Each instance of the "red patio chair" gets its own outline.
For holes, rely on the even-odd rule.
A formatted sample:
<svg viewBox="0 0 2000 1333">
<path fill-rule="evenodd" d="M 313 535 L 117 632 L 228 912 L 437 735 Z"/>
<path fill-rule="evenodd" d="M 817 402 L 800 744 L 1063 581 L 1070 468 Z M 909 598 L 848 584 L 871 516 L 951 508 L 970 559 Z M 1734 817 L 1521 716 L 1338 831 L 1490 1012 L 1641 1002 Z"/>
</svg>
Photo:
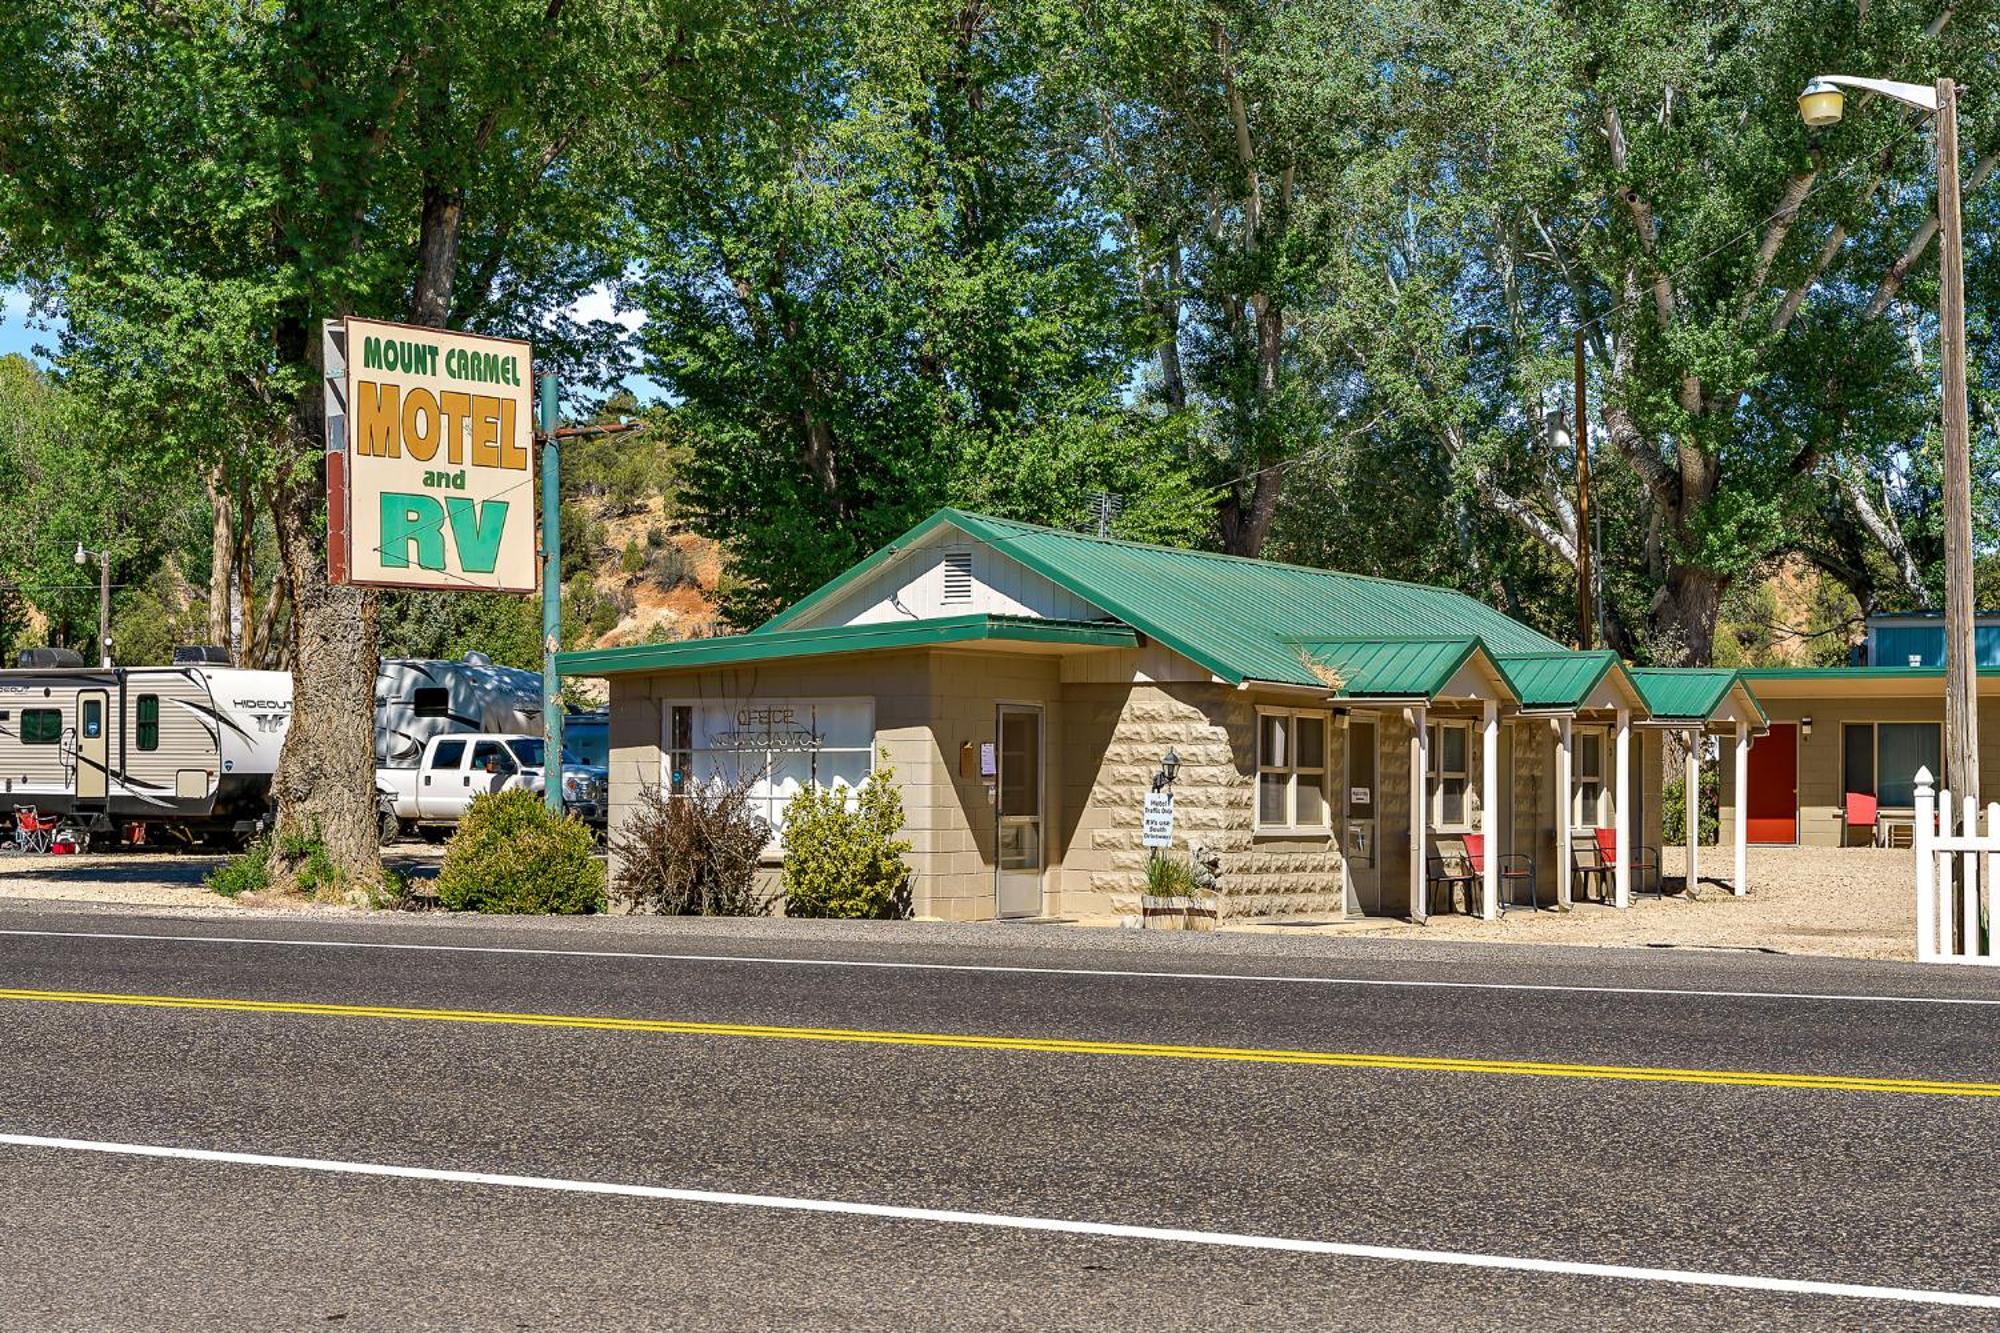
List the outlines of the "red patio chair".
<svg viewBox="0 0 2000 1333">
<path fill-rule="evenodd" d="M 1507 890 L 1513 885 L 1524 882 L 1529 886 L 1532 909 L 1539 911 L 1538 891 L 1533 860 L 1524 853 L 1507 853 L 1501 855 L 1500 876 L 1503 885 L 1498 907 L 1503 915 L 1507 909 L 1509 900 Z M 1483 882 L 1485 863 L 1485 847 L 1483 834 L 1466 834 L 1464 841 L 1473 872 Z"/>
<path fill-rule="evenodd" d="M 1642 889 L 1645 872 L 1650 872 L 1655 886 L 1655 896 L 1664 899 L 1664 890 L 1659 849 L 1637 844 L 1633 849 L 1632 868 L 1637 874 Z M 1617 832 L 1615 828 L 1599 828 L 1594 831 L 1597 844 L 1608 875 L 1615 879 L 1615 870 L 1617 846 Z"/>
<path fill-rule="evenodd" d="M 1879 802 L 1876 795 L 1850 792 L 1845 794 L 1845 824 L 1847 830 L 1866 829 L 1869 833 L 1871 846 L 1880 842 Z"/>
</svg>

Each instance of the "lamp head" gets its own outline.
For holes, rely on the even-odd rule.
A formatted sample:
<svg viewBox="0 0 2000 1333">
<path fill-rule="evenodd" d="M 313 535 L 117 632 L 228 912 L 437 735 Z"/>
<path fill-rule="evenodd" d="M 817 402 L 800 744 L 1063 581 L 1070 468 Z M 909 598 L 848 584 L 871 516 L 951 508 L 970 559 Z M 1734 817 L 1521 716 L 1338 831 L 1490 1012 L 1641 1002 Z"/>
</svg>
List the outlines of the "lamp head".
<svg viewBox="0 0 2000 1333">
<path fill-rule="evenodd" d="M 1844 95 L 1838 87 L 1822 79 L 1811 80 L 1797 99 L 1801 118 L 1809 129 L 1818 129 L 1837 124 L 1842 118 L 1844 110 Z"/>
<path fill-rule="evenodd" d="M 1181 760 L 1171 746 L 1161 760 L 1161 769 L 1170 784 L 1175 781 Z"/>
<path fill-rule="evenodd" d="M 87 553 L 83 544 L 79 540 L 74 553 L 74 564 L 79 567 L 83 566 L 86 562 L 87 558 Z"/>
</svg>

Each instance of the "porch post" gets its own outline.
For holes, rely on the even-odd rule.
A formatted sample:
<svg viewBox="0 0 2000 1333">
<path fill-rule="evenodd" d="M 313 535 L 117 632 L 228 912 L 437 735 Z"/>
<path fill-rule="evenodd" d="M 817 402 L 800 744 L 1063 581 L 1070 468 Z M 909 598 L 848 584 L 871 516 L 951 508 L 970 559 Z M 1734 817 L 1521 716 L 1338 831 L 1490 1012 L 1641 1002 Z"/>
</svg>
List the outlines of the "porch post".
<svg viewBox="0 0 2000 1333">
<path fill-rule="evenodd" d="M 1428 747 L 1426 708 L 1420 704 L 1405 711 L 1412 728 L 1410 747 L 1410 860 L 1412 919 L 1419 924 L 1425 923 L 1428 916 L 1427 887 L 1427 822 L 1428 812 L 1427 765 Z"/>
<path fill-rule="evenodd" d="M 1573 794 L 1572 718 L 1565 716 L 1554 721 L 1557 734 L 1557 861 L 1558 877 L 1557 894 L 1559 907 L 1565 911 L 1572 906 L 1573 853 L 1571 814 Z"/>
<path fill-rule="evenodd" d="M 1686 845 L 1686 871 L 1685 892 L 1691 897 L 1699 880 L 1698 857 L 1699 813 L 1699 747 L 1703 739 L 1701 731 L 1691 728 L 1686 734 L 1686 755 L 1684 763 L 1684 829 Z"/>
<path fill-rule="evenodd" d="M 1747 894 L 1747 838 L 1746 797 L 1748 782 L 1748 760 L 1750 745 L 1749 723 L 1745 720 L 1739 720 L 1736 725 L 1734 768 L 1735 810 L 1734 849 L 1735 859 L 1732 891 L 1737 897 Z"/>
<path fill-rule="evenodd" d="M 1489 699 L 1483 704 L 1481 829 L 1485 847 L 1482 870 L 1482 918 L 1487 921 L 1496 920 L 1499 914 L 1500 870 L 1501 847 L 1497 814 L 1500 805 L 1499 784 L 1499 706 L 1497 700 Z"/>
<path fill-rule="evenodd" d="M 1616 844 L 1614 870 L 1615 906 L 1622 910 L 1630 907 L 1632 846 L 1633 832 L 1629 815 L 1631 776 L 1631 712 L 1629 708 L 1619 708 L 1616 713 L 1615 746 L 1615 778 L 1617 789 L 1614 805 L 1614 831 Z"/>
</svg>

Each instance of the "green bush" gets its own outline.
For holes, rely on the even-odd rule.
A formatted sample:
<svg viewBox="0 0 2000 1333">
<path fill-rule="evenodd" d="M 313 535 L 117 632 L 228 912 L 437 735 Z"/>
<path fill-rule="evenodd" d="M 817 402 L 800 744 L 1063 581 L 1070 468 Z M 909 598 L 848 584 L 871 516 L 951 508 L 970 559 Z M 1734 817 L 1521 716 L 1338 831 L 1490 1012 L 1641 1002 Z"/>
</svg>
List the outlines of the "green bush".
<svg viewBox="0 0 2000 1333">
<path fill-rule="evenodd" d="M 500 913 L 585 913 L 602 910 L 605 904 L 605 870 L 595 855 L 590 831 L 581 821 L 549 812 L 540 793 L 518 789 L 477 795 L 449 841 L 437 880 L 440 903 L 448 910 Z"/>
<path fill-rule="evenodd" d="M 628 541 L 621 554 L 620 565 L 621 572 L 630 575 L 638 572 L 646 567 L 647 561 L 646 553 L 636 538 Z"/>
<path fill-rule="evenodd" d="M 233 899 L 245 893 L 263 892 L 270 884 L 269 858 L 271 849 L 269 839 L 259 839 L 250 844 L 242 855 L 232 858 L 211 870 L 204 878 L 204 885 L 220 896 Z"/>
<path fill-rule="evenodd" d="M 1662 794 L 1662 841 L 1669 845 L 1685 844 L 1685 778 L 1677 776 L 1664 783 Z M 1700 781 L 1700 808 L 1699 841 L 1705 845 L 1716 845 L 1719 836 L 1718 779 L 1714 772 L 1703 771 Z"/>
<path fill-rule="evenodd" d="M 884 764 L 857 789 L 855 809 L 848 809 L 849 788 L 804 789 L 789 802 L 785 820 L 782 877 L 788 917 L 894 919 L 908 915 L 910 872 L 902 857 L 912 845 L 898 836 L 904 824 L 904 812 L 892 769 Z"/>
<path fill-rule="evenodd" d="M 1149 860 L 1146 869 L 1146 893 L 1156 897 L 1186 897 L 1198 892 L 1192 863 L 1162 853 Z"/>
</svg>

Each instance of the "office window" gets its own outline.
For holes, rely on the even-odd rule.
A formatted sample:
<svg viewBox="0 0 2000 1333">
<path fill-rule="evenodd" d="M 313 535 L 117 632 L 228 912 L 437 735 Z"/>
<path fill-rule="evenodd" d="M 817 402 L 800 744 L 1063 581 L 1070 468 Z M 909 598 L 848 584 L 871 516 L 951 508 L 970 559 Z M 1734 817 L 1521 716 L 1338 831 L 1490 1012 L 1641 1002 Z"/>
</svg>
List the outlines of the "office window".
<svg viewBox="0 0 2000 1333">
<path fill-rule="evenodd" d="M 1294 829 L 1320 832 L 1328 827 L 1328 805 L 1325 792 L 1327 713 L 1310 711 L 1259 710 L 1257 824 L 1260 829 Z"/>
<path fill-rule="evenodd" d="M 849 800 L 872 771 L 875 751 L 874 707 L 872 698 L 781 698 L 668 705 L 664 719 L 663 754 L 669 793 L 745 783 L 750 811 L 768 820 L 774 831 L 769 850 L 777 850 L 786 811 L 793 796 L 805 789 L 847 788 Z"/>
<path fill-rule="evenodd" d="M 1940 724 L 1925 723 L 1846 723 L 1843 732 L 1843 792 L 1875 795 L 1884 809 L 1908 809 L 1914 807 L 1916 771 L 1927 767 L 1940 785 L 1944 785 Z"/>
<path fill-rule="evenodd" d="M 1431 724 L 1428 751 L 1428 788 L 1430 803 L 1430 818 L 1434 828 L 1465 827 L 1468 815 L 1467 805 L 1470 723 L 1442 722 Z"/>
<path fill-rule="evenodd" d="M 156 751 L 159 747 L 159 697 L 153 694 L 142 694 L 137 697 L 135 713 L 135 737 L 137 749 L 143 752 Z"/>
<path fill-rule="evenodd" d="M 1572 822 L 1574 827 L 1590 828 L 1609 827 L 1612 822 L 1608 786 L 1605 777 L 1606 736 L 1603 732 L 1579 730 L 1573 733 L 1573 771 Z"/>
<path fill-rule="evenodd" d="M 59 709 L 30 708 L 22 710 L 21 731 L 22 743 L 26 745 L 56 745 L 60 743 L 63 726 L 63 715 Z"/>
</svg>

